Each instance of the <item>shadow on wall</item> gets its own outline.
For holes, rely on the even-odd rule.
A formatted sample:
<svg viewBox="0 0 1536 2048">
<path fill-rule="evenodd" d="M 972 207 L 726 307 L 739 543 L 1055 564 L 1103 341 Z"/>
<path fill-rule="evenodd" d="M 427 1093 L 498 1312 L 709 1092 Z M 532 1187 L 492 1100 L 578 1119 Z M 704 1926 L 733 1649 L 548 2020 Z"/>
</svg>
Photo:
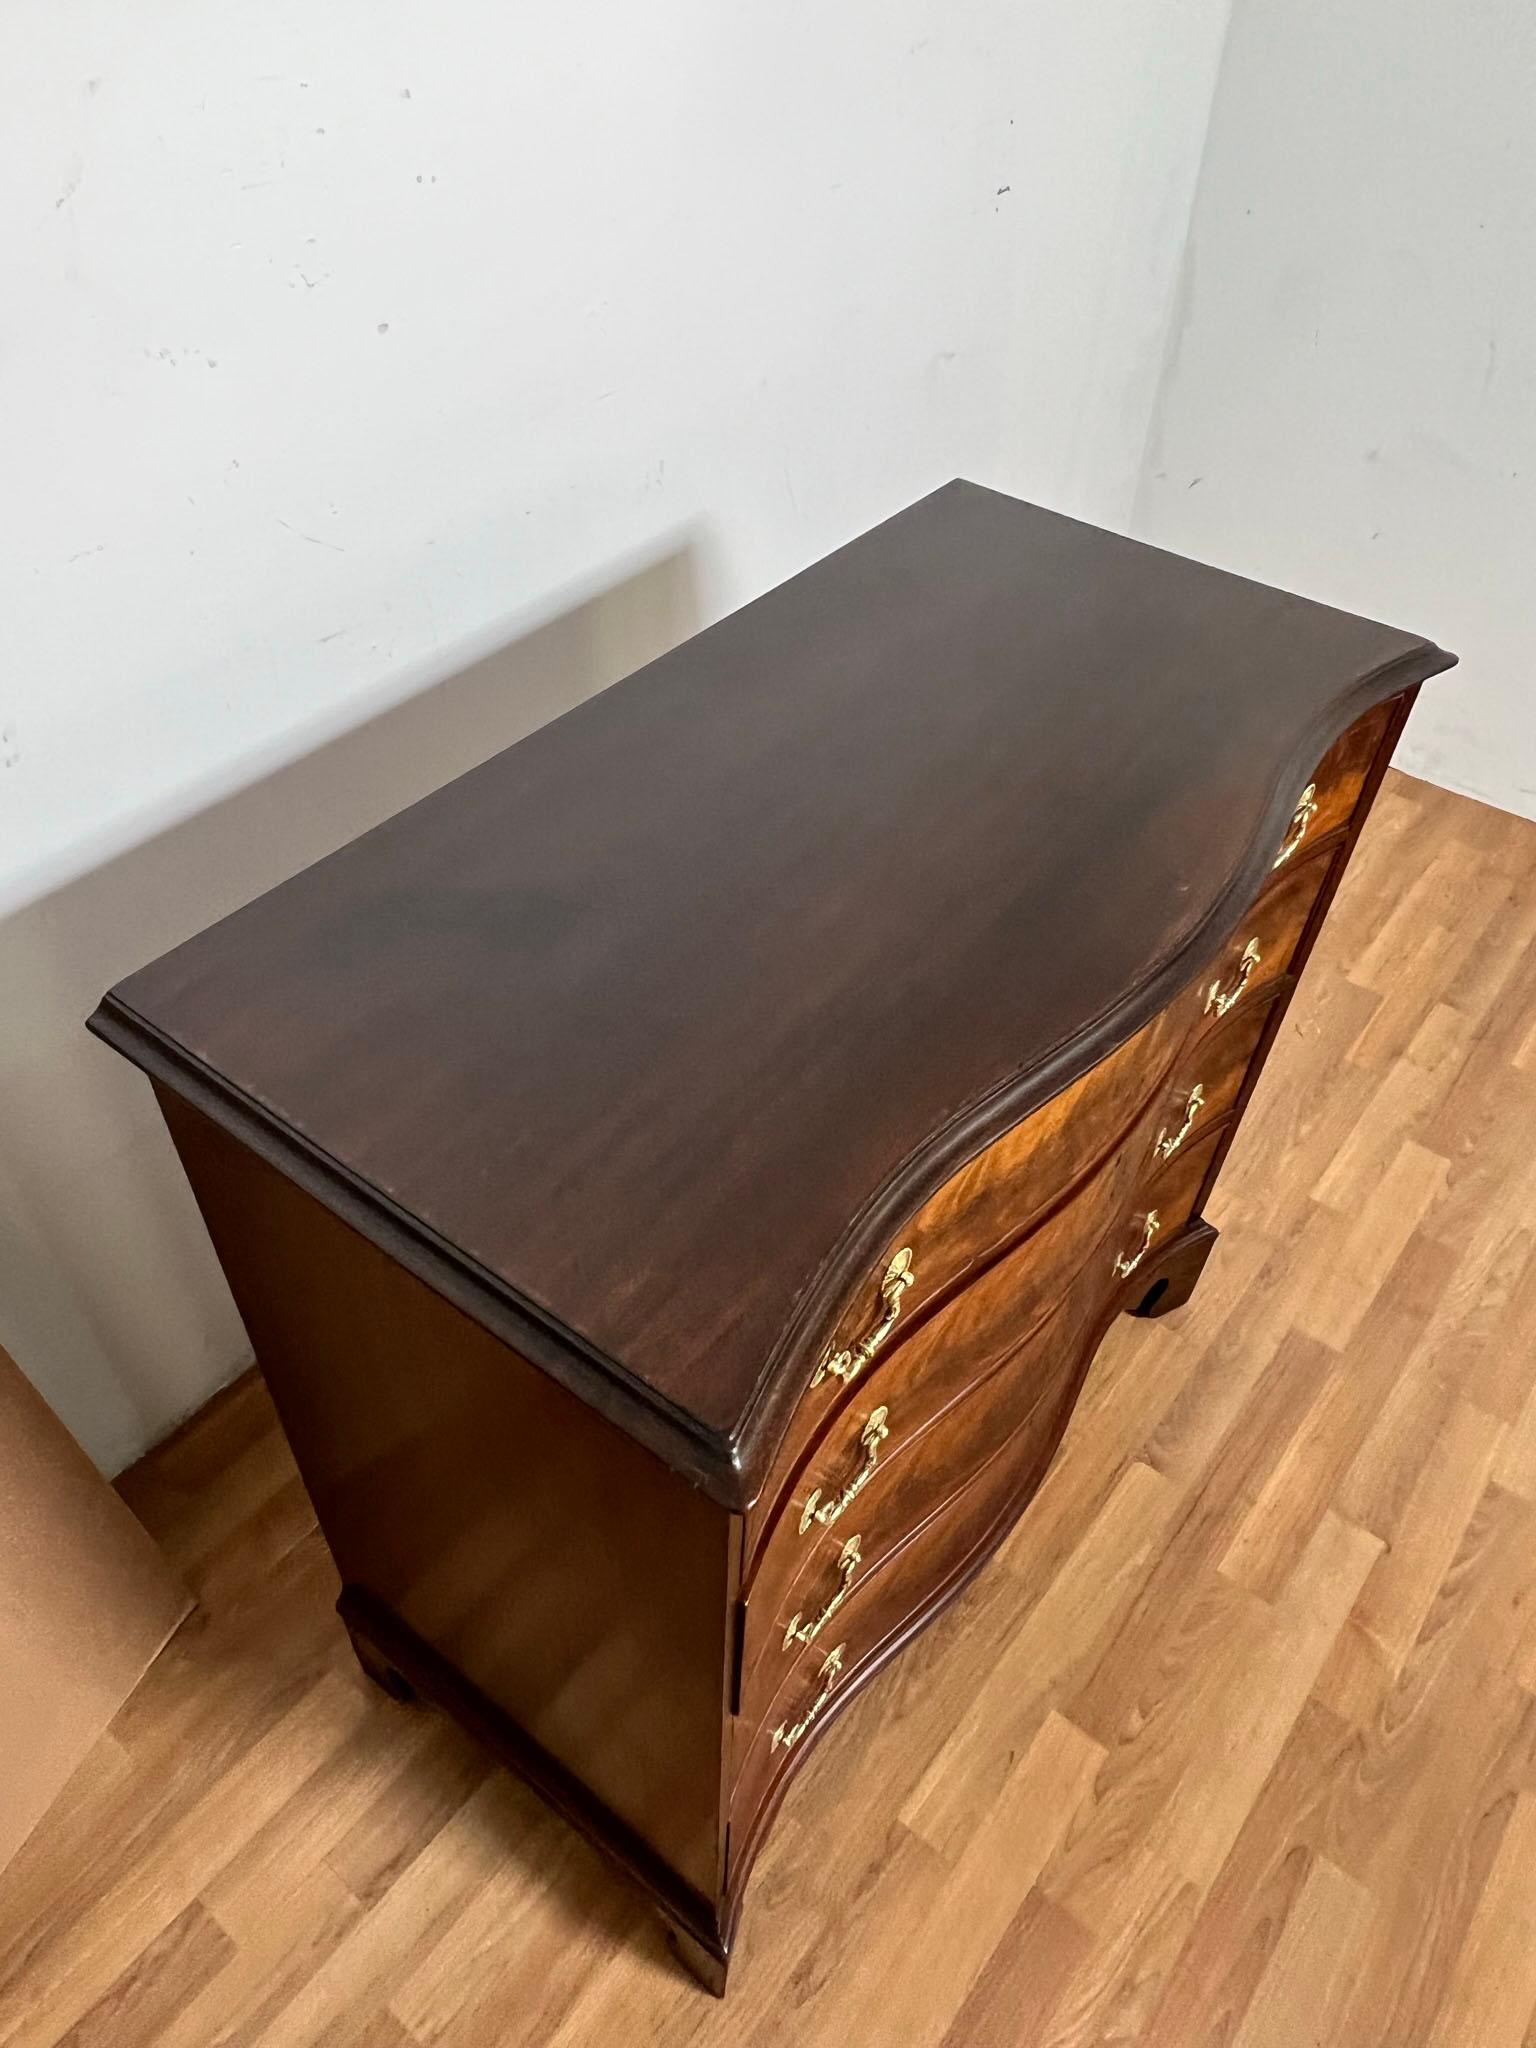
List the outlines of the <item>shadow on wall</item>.
<svg viewBox="0 0 1536 2048">
<path fill-rule="evenodd" d="M 695 549 L 690 543 L 619 579 L 573 608 L 0 922 L 0 1340 L 22 1357 L 41 1392 L 104 1470 L 118 1472 L 249 1361 L 250 1349 L 144 1079 L 82 1028 L 101 994 L 122 976 L 686 638 L 701 625 Z"/>
</svg>

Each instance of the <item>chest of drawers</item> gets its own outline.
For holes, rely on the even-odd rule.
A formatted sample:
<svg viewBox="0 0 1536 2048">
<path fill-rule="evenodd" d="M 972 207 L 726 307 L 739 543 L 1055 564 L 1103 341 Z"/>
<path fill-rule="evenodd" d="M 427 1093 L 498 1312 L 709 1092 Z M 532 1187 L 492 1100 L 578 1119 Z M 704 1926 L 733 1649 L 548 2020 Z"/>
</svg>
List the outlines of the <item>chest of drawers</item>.
<svg viewBox="0 0 1536 2048">
<path fill-rule="evenodd" d="M 721 1991 L 751 1863 L 793 1774 L 856 1708 L 861 1686 L 983 1566 L 1041 1481 L 1109 1320 L 1181 1306 L 1213 1247 L 1205 1202 L 1418 685 L 1451 660 L 1431 643 L 1186 562 L 969 485 L 955 483 L 182 946 L 110 993 L 91 1026 L 150 1075 L 336 1560 L 342 1618 L 372 1675 L 445 1707 L 601 1845 L 657 1901 L 691 1967 Z"/>
</svg>

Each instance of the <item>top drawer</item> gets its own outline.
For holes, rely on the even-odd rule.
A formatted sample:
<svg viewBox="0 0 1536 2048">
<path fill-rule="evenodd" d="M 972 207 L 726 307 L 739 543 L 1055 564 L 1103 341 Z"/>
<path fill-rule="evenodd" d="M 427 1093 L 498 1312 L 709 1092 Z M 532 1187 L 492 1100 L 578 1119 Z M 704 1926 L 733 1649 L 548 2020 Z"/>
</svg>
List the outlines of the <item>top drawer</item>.
<svg viewBox="0 0 1536 2048">
<path fill-rule="evenodd" d="M 818 1368 L 833 1378 L 852 1379 L 895 1331 L 896 1316 L 909 1321 L 928 1302 L 992 1260 L 1110 1148 L 1146 1100 L 1153 1078 L 1169 1062 L 1191 1019 L 1186 1005 L 1174 1004 L 1102 1062 L 968 1162 L 919 1209 L 878 1265 L 874 1286 L 857 1300 L 836 1330 Z M 888 1263 L 904 1253 L 896 1287 Z"/>
<path fill-rule="evenodd" d="M 1356 808 L 1366 776 L 1400 700 L 1390 700 L 1356 721 L 1330 748 L 1297 797 L 1296 806 L 1273 865 L 1282 868 L 1305 846 L 1309 847 L 1348 821 Z"/>
</svg>

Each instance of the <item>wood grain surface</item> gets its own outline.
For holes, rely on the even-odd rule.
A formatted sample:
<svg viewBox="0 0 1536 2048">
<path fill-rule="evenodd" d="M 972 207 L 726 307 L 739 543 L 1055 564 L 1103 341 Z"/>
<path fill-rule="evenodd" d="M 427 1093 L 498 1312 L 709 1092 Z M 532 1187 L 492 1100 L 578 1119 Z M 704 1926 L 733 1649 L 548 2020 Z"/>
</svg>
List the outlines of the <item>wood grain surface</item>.
<svg viewBox="0 0 1536 2048">
<path fill-rule="evenodd" d="M 1269 868 L 1320 754 L 1354 717 L 1451 662 L 1433 643 L 1177 558 L 966 483 L 954 483 L 130 977 L 109 995 L 92 1026 L 329 1202 L 406 1264 L 732 1507 L 750 1501 L 815 1348 L 885 1235 L 958 1164 L 1143 1024 L 1223 944 Z"/>
<path fill-rule="evenodd" d="M 1223 1177 L 1213 1217 L 1225 1230 L 1191 1307 L 1162 1323 L 1119 1322 L 1101 1349 L 1056 1467 L 992 1568 L 860 1701 L 794 1786 L 757 1871 L 762 1910 L 748 1915 L 723 2008 L 684 1977 L 598 1857 L 441 1717 L 387 1702 L 358 1675 L 331 1609 L 336 1583 L 264 1394 L 246 1381 L 123 1483 L 204 1602 L 0 1883 L 0 2040 L 9 2048 L 597 2048 L 612 2041 L 756 2048 L 1091 2048 L 1524 2048 L 1536 2038 L 1536 923 L 1536 827 L 1392 774 Z"/>
</svg>

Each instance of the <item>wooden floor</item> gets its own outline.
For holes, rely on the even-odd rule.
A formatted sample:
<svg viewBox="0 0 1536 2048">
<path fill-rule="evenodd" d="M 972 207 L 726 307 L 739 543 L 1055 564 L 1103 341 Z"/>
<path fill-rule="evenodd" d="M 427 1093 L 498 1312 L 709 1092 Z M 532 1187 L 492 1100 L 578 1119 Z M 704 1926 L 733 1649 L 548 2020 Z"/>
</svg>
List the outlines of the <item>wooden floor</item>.
<svg viewBox="0 0 1536 2048">
<path fill-rule="evenodd" d="M 645 1910 L 541 1806 L 432 1713 L 392 1705 L 360 1680 L 332 1614 L 333 1576 L 260 1388 L 241 1387 L 129 1477 L 124 1491 L 193 1577 L 202 1604 L 0 1885 L 0 2043 L 79 2048 L 462 2044 L 792 2044 L 797 2048 L 1084 2048 L 1096 2043 L 1253 2048 L 1536 2048 L 1536 828 L 1394 775 L 1272 1061 L 1212 1216 L 1225 1232 L 1193 1305 L 1174 1319 L 1111 1332 L 1053 1474 L 1009 1544 L 961 1602 L 865 1694 L 796 1785 L 750 1890 L 729 2000 L 722 2008 L 677 1972 Z"/>
</svg>

